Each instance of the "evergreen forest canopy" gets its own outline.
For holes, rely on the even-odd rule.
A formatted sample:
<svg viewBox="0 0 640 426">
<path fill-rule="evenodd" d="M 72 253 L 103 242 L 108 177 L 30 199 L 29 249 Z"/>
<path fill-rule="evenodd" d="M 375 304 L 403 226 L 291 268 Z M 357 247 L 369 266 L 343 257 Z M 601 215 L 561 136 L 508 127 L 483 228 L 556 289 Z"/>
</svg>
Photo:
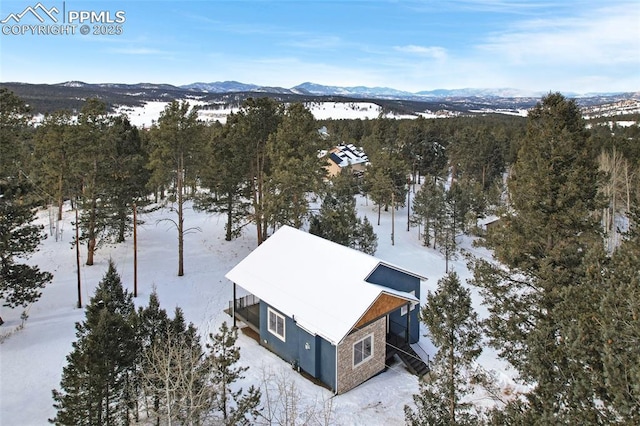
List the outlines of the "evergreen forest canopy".
<svg viewBox="0 0 640 426">
<path fill-rule="evenodd" d="M 638 236 L 640 189 L 640 130 L 638 125 L 627 127 L 595 125 L 588 129 L 575 103 L 556 93 L 545 96 L 526 118 L 493 115 L 439 119 L 316 120 L 302 104 L 283 104 L 269 98 L 249 99 L 224 124 L 199 122 L 196 110 L 186 102 L 170 102 L 152 129 L 139 130 L 124 116 L 113 116 L 99 99 L 87 99 L 77 117 L 64 109 L 47 114 L 42 124 L 33 127 L 28 106 L 12 92 L 0 88 L 0 213 L 2 220 L 0 296 L 4 307 L 25 306 L 38 300 L 39 290 L 51 280 L 51 274 L 21 263 L 47 235 L 32 223 L 37 207 L 54 206 L 60 219 L 66 202 L 80 211 L 78 226 L 89 266 L 101 246 L 122 242 L 132 234 L 133 209 L 146 210 L 168 205 L 175 214 L 170 221 L 178 233 L 177 274 L 183 275 L 184 234 L 193 231 L 182 214 L 187 203 L 204 212 L 223 214 L 228 242 L 243 232 L 254 232 L 259 245 L 279 226 L 308 227 L 313 233 L 373 255 L 377 246 L 373 224 L 356 218 L 354 195 L 365 194 L 381 211 L 411 203 L 410 226 L 420 226 L 424 245 L 444 252 L 447 260 L 458 255 L 459 234 L 478 233 L 480 242 L 493 250 L 494 262 L 470 259 L 475 284 L 482 292 L 491 315 L 480 325 L 491 343 L 514 366 L 533 391 L 482 417 L 456 416 L 457 408 L 467 410 L 454 393 L 420 388 L 429 395 L 443 395 L 450 404 L 441 410 L 450 419 L 521 424 L 574 423 L 633 423 L 640 418 L 640 244 Z M 363 148 L 371 161 L 362 177 L 346 172 L 329 179 L 318 152 L 346 142 Z M 499 226 L 486 233 L 477 228 L 478 219 L 489 215 L 501 217 Z M 423 424 L 419 413 L 407 412 L 407 422 Z M 440 398 L 422 398 L 423 404 L 435 404 Z M 442 362 L 458 359 L 441 355 Z M 328 137 L 317 131 L 326 126 Z"/>
</svg>

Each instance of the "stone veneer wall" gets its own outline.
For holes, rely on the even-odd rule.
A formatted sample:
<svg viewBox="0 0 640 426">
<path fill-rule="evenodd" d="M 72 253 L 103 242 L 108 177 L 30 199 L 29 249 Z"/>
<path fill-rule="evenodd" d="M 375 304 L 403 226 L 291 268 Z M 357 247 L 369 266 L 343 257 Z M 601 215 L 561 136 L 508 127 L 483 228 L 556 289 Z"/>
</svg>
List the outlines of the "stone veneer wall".
<svg viewBox="0 0 640 426">
<path fill-rule="evenodd" d="M 357 386 L 371 377 L 385 369 L 386 345 L 386 318 L 383 317 L 357 331 L 347 336 L 337 349 L 337 382 L 336 391 L 338 394 L 343 393 Z M 354 350 L 353 345 L 358 341 L 373 333 L 373 356 L 367 361 L 354 368 L 353 364 Z"/>
</svg>

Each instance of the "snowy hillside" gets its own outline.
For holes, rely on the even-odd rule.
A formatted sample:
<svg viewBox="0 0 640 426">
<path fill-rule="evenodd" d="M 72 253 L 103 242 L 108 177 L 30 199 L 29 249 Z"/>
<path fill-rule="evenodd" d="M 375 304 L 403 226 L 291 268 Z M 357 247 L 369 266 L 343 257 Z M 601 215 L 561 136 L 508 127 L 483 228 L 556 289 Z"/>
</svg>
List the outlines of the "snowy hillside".
<svg viewBox="0 0 640 426">
<path fill-rule="evenodd" d="M 74 231 L 72 226 L 73 212 L 66 209 L 61 229 L 61 240 L 49 237 L 30 261 L 55 274 L 53 282 L 44 289 L 42 298 L 27 310 L 29 318 L 22 330 L 15 331 L 20 324 L 21 309 L 3 310 L 2 315 L 6 322 L 0 329 L 2 336 L 0 370 L 2 376 L 0 395 L 0 425 L 43 425 L 56 413 L 52 406 L 51 389 L 58 388 L 65 359 L 75 338 L 74 322 L 84 319 L 83 309 L 77 309 L 77 291 L 75 251 L 71 247 Z M 187 210 L 186 226 L 199 228 L 201 232 L 185 235 L 185 277 L 177 277 L 177 232 L 159 219 L 173 215 L 167 207 L 152 213 L 138 215 L 145 222 L 138 232 L 138 306 L 145 305 L 152 290 L 156 288 L 162 306 L 170 312 L 178 305 L 184 310 L 186 319 L 197 326 L 202 337 L 216 331 L 221 323 L 231 319 L 223 312 L 232 296 L 232 285 L 223 276 L 256 246 L 256 240 L 250 227 L 242 237 L 231 242 L 224 241 L 224 217 Z M 292 370 L 290 366 L 243 334 L 238 340 L 241 348 L 241 363 L 249 367 L 244 385 L 253 384 L 260 385 L 267 374 L 283 375 L 296 384 L 303 406 L 312 407 L 332 398 L 335 425 L 399 425 L 404 423 L 403 406 L 412 402 L 412 395 L 418 391 L 418 380 L 398 361 L 386 371 L 345 394 L 334 397 L 330 391 L 314 385 Z M 423 303 L 428 290 L 433 290 L 439 278 L 444 275 L 444 259 L 440 253 L 420 245 L 416 227 L 406 232 L 406 209 L 397 211 L 395 245 L 391 246 L 391 212 L 383 213 L 381 226 L 374 226 L 379 238 L 377 257 L 428 277 L 428 281 L 422 283 Z M 83 305 L 88 302 L 96 285 L 105 273 L 108 260 L 113 259 L 126 287 L 133 292 L 133 252 L 131 240 L 113 247 L 101 248 L 97 253 L 95 266 L 81 266 Z M 504 369 L 492 349 L 486 349 L 478 361 L 488 369 L 497 369 L 501 387 L 508 393 L 516 389 L 509 377 L 513 372 Z M 360 212 L 376 224 L 377 208 L 359 197 L 358 206 Z M 464 259 L 452 262 L 461 279 L 469 278 Z M 426 337 L 419 343 L 426 352 L 433 354 L 434 349 Z M 476 310 L 482 315 L 486 312 L 479 302 L 477 293 L 473 292 Z M 39 213 L 39 222 L 49 225 L 48 211 Z M 461 244 L 478 255 L 487 254 L 471 247 L 468 239 Z M 489 399 L 479 395 L 475 402 L 481 405 L 492 404 Z"/>
<path fill-rule="evenodd" d="M 312 113 L 316 119 L 374 119 L 379 117 L 383 112 L 382 108 L 377 104 L 369 102 L 310 102 L 305 105 Z M 124 106 L 116 109 L 117 114 L 123 113 L 127 115 L 131 123 L 141 128 L 148 128 L 157 121 L 161 113 L 169 102 L 151 101 L 139 107 Z M 195 106 L 203 107 L 199 112 L 199 118 L 206 122 L 219 121 L 224 124 L 228 115 L 233 112 L 237 112 L 239 108 L 231 108 L 209 104 L 200 100 L 184 99 Z M 398 115 L 384 112 L 383 116 L 389 118 L 417 118 L 413 115 Z M 440 117 L 440 115 L 433 115 L 433 117 Z"/>
</svg>

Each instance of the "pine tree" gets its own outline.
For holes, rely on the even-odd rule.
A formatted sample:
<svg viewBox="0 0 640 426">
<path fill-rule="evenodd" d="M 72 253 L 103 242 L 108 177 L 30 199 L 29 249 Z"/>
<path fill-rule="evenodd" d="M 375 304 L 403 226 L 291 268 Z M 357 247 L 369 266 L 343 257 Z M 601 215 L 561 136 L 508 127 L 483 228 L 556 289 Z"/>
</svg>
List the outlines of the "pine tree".
<svg viewBox="0 0 640 426">
<path fill-rule="evenodd" d="M 155 414 L 155 424 L 158 426 L 161 424 L 160 408 L 162 397 L 160 390 L 161 384 L 159 378 L 144 374 L 152 370 L 149 364 L 154 359 L 148 354 L 152 353 L 152 349 L 163 343 L 168 331 L 170 321 L 166 311 L 161 308 L 157 294 L 154 290 L 150 295 L 148 305 L 138 310 L 138 336 L 141 346 L 140 355 L 136 363 L 137 368 L 136 381 L 136 387 L 142 391 L 143 398 L 142 405 L 146 407 L 147 417 L 151 418 Z"/>
<path fill-rule="evenodd" d="M 106 425 L 129 424 L 136 394 L 131 388 L 139 346 L 135 331 L 136 323 L 136 316 L 131 294 L 124 290 L 119 276 L 113 262 L 109 262 L 108 270 L 96 289 L 95 293 L 86 309 L 86 317 L 84 321 L 76 324 L 76 340 L 73 344 L 73 350 L 67 357 L 67 363 L 62 372 L 61 391 L 53 390 L 54 407 L 58 410 L 56 416 L 51 422 L 60 425 Z"/>
<path fill-rule="evenodd" d="M 283 106 L 270 98 L 263 98 L 253 99 L 249 98 L 243 103 L 241 119 L 243 143 L 248 146 L 250 167 L 247 179 L 250 188 L 253 211 L 253 221 L 256 226 L 258 246 L 267 238 L 268 224 L 265 199 L 266 191 L 265 187 L 266 177 L 269 173 L 270 165 L 267 148 L 270 138 L 277 130 L 283 115 Z"/>
<path fill-rule="evenodd" d="M 377 237 L 369 220 L 365 217 L 361 219 L 357 215 L 355 195 L 358 191 L 358 181 L 348 168 L 332 178 L 326 188 L 318 215 L 312 216 L 309 232 L 313 234 L 345 246 L 353 248 L 364 252 L 373 255 L 377 248 Z"/>
<path fill-rule="evenodd" d="M 79 197 L 79 204 L 82 210 L 79 225 L 81 232 L 81 241 L 85 241 L 87 245 L 87 265 L 94 265 L 94 255 L 99 246 L 100 238 L 105 227 L 108 201 L 105 192 L 107 185 L 107 168 L 109 155 L 107 133 L 109 120 L 105 103 L 95 97 L 86 101 L 78 117 L 78 124 L 73 129 L 73 145 L 75 152 L 75 160 L 73 164 L 73 173 L 81 182 L 80 193 L 74 195 Z"/>
<path fill-rule="evenodd" d="M 137 128 L 131 124 L 126 116 L 118 116 L 113 119 L 109 127 L 108 140 L 108 149 L 110 153 L 108 160 L 107 184 L 104 193 L 109 202 L 107 226 L 109 235 L 109 240 L 117 243 L 125 241 L 125 237 L 132 232 L 133 225 L 129 215 L 133 208 L 134 203 L 140 203 L 146 193 L 146 188 L 149 178 L 149 173 L 145 166 L 147 162 L 147 157 L 144 153 L 140 136 Z"/>
<path fill-rule="evenodd" d="M 256 418 L 258 414 L 257 408 L 260 402 L 260 390 L 252 386 L 244 393 L 242 388 L 236 390 L 232 387 L 234 383 L 243 378 L 243 373 L 249 368 L 235 366 L 240 358 L 240 349 L 236 346 L 237 334 L 237 329 L 228 327 L 224 321 L 216 335 L 210 334 L 210 343 L 206 344 L 209 350 L 208 361 L 212 374 L 211 378 L 214 394 L 214 406 L 218 414 L 219 423 L 226 425 L 251 425 L 251 420 Z"/>
<path fill-rule="evenodd" d="M 408 189 L 407 184 L 408 169 L 406 164 L 399 154 L 392 151 L 384 151 L 377 153 L 372 153 L 370 157 L 372 164 L 367 170 L 365 174 L 365 183 L 368 194 L 371 198 L 378 206 L 378 226 L 380 221 L 380 209 L 383 205 L 386 212 L 389 206 L 404 206 Z"/>
<path fill-rule="evenodd" d="M 288 106 L 276 132 L 270 136 L 267 148 L 267 153 L 270 169 L 265 185 L 265 211 L 267 220 L 275 227 L 283 225 L 289 225 L 295 228 L 301 228 L 309 212 L 309 195 L 319 189 L 325 174 L 322 160 L 318 157 L 318 153 L 321 148 L 321 142 L 316 121 L 311 113 L 304 105 L 296 103 Z"/>
<path fill-rule="evenodd" d="M 43 188 L 47 188 L 55 200 L 48 200 L 56 203 L 58 208 L 58 220 L 62 220 L 62 212 L 64 200 L 79 193 L 80 184 L 78 178 L 72 174 L 72 161 L 74 157 L 74 146 L 72 138 L 73 128 L 72 117 L 70 111 L 60 111 L 46 115 L 41 125 L 37 128 L 34 140 L 34 155 L 37 161 L 33 176 Z"/>
<path fill-rule="evenodd" d="M 203 184 L 211 190 L 211 196 L 206 195 L 199 197 L 197 204 L 198 208 L 209 210 L 219 211 L 226 214 L 225 235 L 225 240 L 230 241 L 235 237 L 239 236 L 243 228 L 249 221 L 251 210 L 249 177 L 251 162 L 251 146 L 244 140 L 243 111 L 229 115 L 224 126 L 213 125 L 210 129 L 211 137 L 205 149 L 208 162 L 202 173 Z"/>
<path fill-rule="evenodd" d="M 157 186 L 173 185 L 173 190 L 177 207 L 177 219 L 173 221 L 178 233 L 178 276 L 184 276 L 184 236 L 185 232 L 184 221 L 184 205 L 188 198 L 187 188 L 195 183 L 202 160 L 200 153 L 202 144 L 202 129 L 198 120 L 197 110 L 186 101 L 181 103 L 174 101 L 166 106 L 165 110 L 161 114 L 156 127 L 152 128 L 150 160 L 149 165 L 152 171 L 150 184 Z"/>
<path fill-rule="evenodd" d="M 423 245 L 430 246 L 432 240 L 431 235 L 433 229 L 433 243 L 435 249 L 438 236 L 437 231 L 444 215 L 444 204 L 445 190 L 444 185 L 433 180 L 428 180 L 417 192 L 413 200 L 413 223 L 423 224 Z"/>
<path fill-rule="evenodd" d="M 29 124 L 32 116 L 29 108 L 23 100 L 10 91 L 5 88 L 0 88 L 0 179 L 5 179 L 12 178 L 15 180 L 22 178 L 26 164 L 29 160 L 29 156 L 28 143 L 30 139 L 32 129 Z"/>
<path fill-rule="evenodd" d="M 603 387 L 600 395 L 608 412 L 610 423 L 629 424 L 640 424 L 640 267 L 640 231 L 637 220 L 640 209 L 636 208 L 636 221 L 627 238 L 613 254 L 609 262 L 593 264 L 591 270 L 594 283 L 601 291 L 597 294 L 601 297 L 596 301 L 598 308 L 599 328 L 602 332 L 602 370 L 593 381 Z"/>
<path fill-rule="evenodd" d="M 354 232 L 354 241 L 351 247 L 368 254 L 374 255 L 377 249 L 378 243 L 377 235 L 374 230 L 372 225 L 366 216 L 361 221 L 359 217 Z"/>
<path fill-rule="evenodd" d="M 46 238 L 46 234 L 42 233 L 43 226 L 34 224 L 35 211 L 28 201 L 28 185 L 24 182 L 19 184 L 11 179 L 0 178 L 0 297 L 5 307 L 14 308 L 18 306 L 26 306 L 38 300 L 41 295 L 41 289 L 54 278 L 51 273 L 40 271 L 39 267 L 17 262 L 16 260 L 27 258 L 36 251 L 41 241 Z M 4 322 L 0 316 L 0 325 Z"/>
<path fill-rule="evenodd" d="M 456 425 L 477 424 L 478 420 L 469 402 L 463 402 L 463 398 L 473 390 L 469 384 L 469 374 L 472 364 L 481 352 L 480 343 L 481 338 L 480 323 L 471 305 L 470 291 L 462 286 L 456 273 L 452 272 L 439 280 L 436 292 L 427 294 L 427 303 L 421 312 L 421 319 L 429 329 L 429 338 L 438 348 L 430 375 L 431 381 L 421 381 L 419 394 L 414 396 L 417 412 L 405 406 L 405 417 L 408 423 L 414 425 Z"/>
<path fill-rule="evenodd" d="M 593 288 L 585 278 L 584 258 L 601 240 L 594 214 L 599 208 L 597 194 L 599 177 L 595 158 L 587 143 L 587 135 L 580 111 L 575 102 L 567 100 L 560 94 L 549 94 L 529 112 L 526 137 L 523 141 L 508 184 L 513 212 L 502 219 L 504 225 L 490 235 L 489 246 L 494 249 L 495 258 L 508 267 L 504 269 L 488 261 L 474 261 L 475 283 L 481 287 L 490 313 L 487 323 L 489 336 L 502 357 L 508 360 L 518 371 L 522 380 L 533 387 L 527 395 L 527 403 L 509 407 L 507 411 L 513 415 L 517 412 L 524 423 L 598 423 L 603 421 L 597 399 L 597 391 L 591 385 L 590 368 L 598 368 L 597 355 L 588 350 L 589 342 L 597 342 L 596 327 L 588 326 L 593 310 Z M 577 333 L 582 335 L 579 340 L 570 339 Z"/>
</svg>

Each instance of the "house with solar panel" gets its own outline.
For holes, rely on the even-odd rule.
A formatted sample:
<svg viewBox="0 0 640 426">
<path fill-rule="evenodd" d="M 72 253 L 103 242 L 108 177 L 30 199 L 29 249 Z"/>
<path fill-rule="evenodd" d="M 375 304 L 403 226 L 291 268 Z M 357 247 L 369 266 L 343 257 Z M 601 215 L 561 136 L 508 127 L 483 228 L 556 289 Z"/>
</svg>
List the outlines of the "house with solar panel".
<svg viewBox="0 0 640 426">
<path fill-rule="evenodd" d="M 427 360 L 421 359 L 410 346 L 419 340 L 419 318 L 420 283 L 426 278 L 375 257 L 284 225 L 225 275 L 233 283 L 233 300 L 228 313 L 234 317 L 234 325 L 250 328 L 261 345 L 273 352 L 308 377 L 339 394 L 346 392 L 385 370 L 390 362 L 402 361 L 413 374 L 422 375 L 428 373 Z"/>
<path fill-rule="evenodd" d="M 353 173 L 357 175 L 362 175 L 364 172 L 366 167 L 369 163 L 368 157 L 362 149 L 352 144 L 342 144 L 333 148 L 326 152 L 327 162 L 326 169 L 329 177 L 335 176 L 348 166 L 350 166 Z"/>
</svg>

